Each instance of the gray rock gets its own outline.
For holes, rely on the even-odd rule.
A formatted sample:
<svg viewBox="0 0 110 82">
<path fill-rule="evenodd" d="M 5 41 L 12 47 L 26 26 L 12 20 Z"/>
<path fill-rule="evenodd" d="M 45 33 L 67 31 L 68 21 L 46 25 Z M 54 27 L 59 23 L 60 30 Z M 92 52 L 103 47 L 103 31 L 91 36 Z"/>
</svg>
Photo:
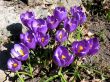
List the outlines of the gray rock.
<svg viewBox="0 0 110 82">
<path fill-rule="evenodd" d="M 3 70 L 0 70 L 0 82 L 1 82 L 5 81 L 6 77 L 6 75 Z M 7 80 L 7 82 L 8 82 L 8 81 Z"/>
</svg>

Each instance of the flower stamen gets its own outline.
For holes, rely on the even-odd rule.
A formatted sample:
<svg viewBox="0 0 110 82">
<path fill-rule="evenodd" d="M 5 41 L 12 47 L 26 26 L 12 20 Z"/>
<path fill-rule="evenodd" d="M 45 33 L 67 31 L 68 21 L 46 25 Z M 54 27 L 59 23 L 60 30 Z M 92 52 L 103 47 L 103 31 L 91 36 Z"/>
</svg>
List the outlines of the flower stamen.
<svg viewBox="0 0 110 82">
<path fill-rule="evenodd" d="M 63 55 L 62 56 L 61 58 L 64 59 L 67 57 Z"/>
<path fill-rule="evenodd" d="M 19 50 L 19 52 L 23 57 L 25 55 L 23 50 Z"/>
<path fill-rule="evenodd" d="M 41 39 L 41 40 L 44 44 L 45 39 L 43 36 Z"/>
<path fill-rule="evenodd" d="M 16 64 L 15 62 L 12 66 L 15 68 L 18 66 L 17 62 Z"/>
<path fill-rule="evenodd" d="M 62 34 L 61 35 L 60 33 L 59 38 L 62 39 Z"/>
<path fill-rule="evenodd" d="M 84 47 L 83 49 L 83 46 L 79 46 L 78 51 L 79 54 L 82 50 L 83 52 Z"/>
</svg>

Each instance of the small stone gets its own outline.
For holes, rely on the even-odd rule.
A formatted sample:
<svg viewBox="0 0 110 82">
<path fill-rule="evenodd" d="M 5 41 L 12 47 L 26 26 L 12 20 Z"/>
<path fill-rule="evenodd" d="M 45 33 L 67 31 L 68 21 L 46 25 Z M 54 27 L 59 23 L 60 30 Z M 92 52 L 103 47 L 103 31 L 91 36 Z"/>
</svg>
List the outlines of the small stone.
<svg viewBox="0 0 110 82">
<path fill-rule="evenodd" d="M 0 70 L 0 82 L 4 82 L 6 78 L 6 73 L 5 75 L 4 71 Z"/>
</svg>

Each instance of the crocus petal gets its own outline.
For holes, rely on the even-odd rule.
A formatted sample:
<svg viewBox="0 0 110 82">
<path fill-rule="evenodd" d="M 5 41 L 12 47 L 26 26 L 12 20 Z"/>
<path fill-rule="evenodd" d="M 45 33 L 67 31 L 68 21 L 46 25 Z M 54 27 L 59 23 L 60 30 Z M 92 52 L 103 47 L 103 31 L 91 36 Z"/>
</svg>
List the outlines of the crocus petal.
<svg viewBox="0 0 110 82">
<path fill-rule="evenodd" d="M 78 6 L 73 6 L 75 7 L 71 7 L 70 11 L 73 17 L 77 20 L 79 25 L 81 25 L 85 22 L 87 18 L 86 19 L 86 14 L 85 14 L 80 6 L 76 7 Z"/>
<path fill-rule="evenodd" d="M 36 46 L 36 42 L 34 33 L 32 31 L 28 31 L 24 34 L 20 34 L 20 38 L 22 43 L 23 43 L 30 49 L 31 47 L 33 50 Z"/>
<path fill-rule="evenodd" d="M 88 40 L 90 49 L 89 50 L 88 54 L 91 55 L 93 55 L 98 52 L 100 47 L 99 44 L 99 40 L 96 38 L 90 38 L 92 39 Z"/>
<path fill-rule="evenodd" d="M 55 16 L 48 16 L 46 22 L 47 20 L 47 27 L 52 30 L 58 27 L 58 26 L 60 22 L 58 19 L 57 20 Z"/>
<path fill-rule="evenodd" d="M 31 26 L 32 26 L 34 33 L 40 32 L 44 34 L 46 34 L 47 30 L 48 30 L 46 21 L 42 19 L 34 19 L 32 22 Z"/>
<path fill-rule="evenodd" d="M 35 16 L 33 12 L 27 11 L 23 13 L 20 15 L 20 18 L 23 24 L 30 30 L 32 30 L 31 25 L 31 21 L 32 23 L 33 19 L 35 19 Z"/>
<path fill-rule="evenodd" d="M 67 16 L 67 12 L 65 8 L 63 7 L 56 7 L 54 10 L 54 16 L 60 21 L 64 20 Z"/>
<path fill-rule="evenodd" d="M 65 66 L 69 66 L 73 61 L 74 60 L 74 56 L 72 55 L 70 55 L 70 59 L 68 61 Z"/>
<path fill-rule="evenodd" d="M 72 18 L 68 19 L 68 17 L 64 22 L 64 27 L 67 32 L 73 32 L 75 29 L 76 31 L 76 29 L 78 26 L 78 21 L 76 19 Z"/>
<path fill-rule="evenodd" d="M 74 14 L 82 11 L 82 8 L 79 6 L 73 6 L 75 7 L 71 7 L 70 10 L 71 13 L 74 17 Z"/>
</svg>

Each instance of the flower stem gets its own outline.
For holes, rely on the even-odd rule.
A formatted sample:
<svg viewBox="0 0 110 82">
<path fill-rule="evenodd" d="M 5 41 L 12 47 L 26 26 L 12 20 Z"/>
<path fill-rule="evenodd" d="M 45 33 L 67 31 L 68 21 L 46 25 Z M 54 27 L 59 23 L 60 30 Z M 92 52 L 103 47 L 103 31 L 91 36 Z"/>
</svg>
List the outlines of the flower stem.
<svg viewBox="0 0 110 82">
<path fill-rule="evenodd" d="M 61 66 L 58 73 L 58 75 L 62 78 L 63 82 L 67 82 L 64 77 L 62 73 L 61 74 L 62 68 Z"/>
<path fill-rule="evenodd" d="M 82 28 L 79 27 L 77 30 L 77 39 L 80 40 L 81 40 Z"/>
<path fill-rule="evenodd" d="M 31 77 L 33 77 L 31 75 L 25 72 L 19 72 L 17 73 L 27 75 Z"/>
<path fill-rule="evenodd" d="M 59 77 L 59 75 L 55 75 L 51 77 L 44 82 L 49 82 L 58 77 Z"/>
<path fill-rule="evenodd" d="M 61 75 L 62 67 L 60 67 L 58 74 L 59 75 Z"/>
<path fill-rule="evenodd" d="M 19 78 L 21 81 L 22 82 L 24 82 L 24 79 L 20 76 L 18 70 L 16 73 Z"/>
</svg>

